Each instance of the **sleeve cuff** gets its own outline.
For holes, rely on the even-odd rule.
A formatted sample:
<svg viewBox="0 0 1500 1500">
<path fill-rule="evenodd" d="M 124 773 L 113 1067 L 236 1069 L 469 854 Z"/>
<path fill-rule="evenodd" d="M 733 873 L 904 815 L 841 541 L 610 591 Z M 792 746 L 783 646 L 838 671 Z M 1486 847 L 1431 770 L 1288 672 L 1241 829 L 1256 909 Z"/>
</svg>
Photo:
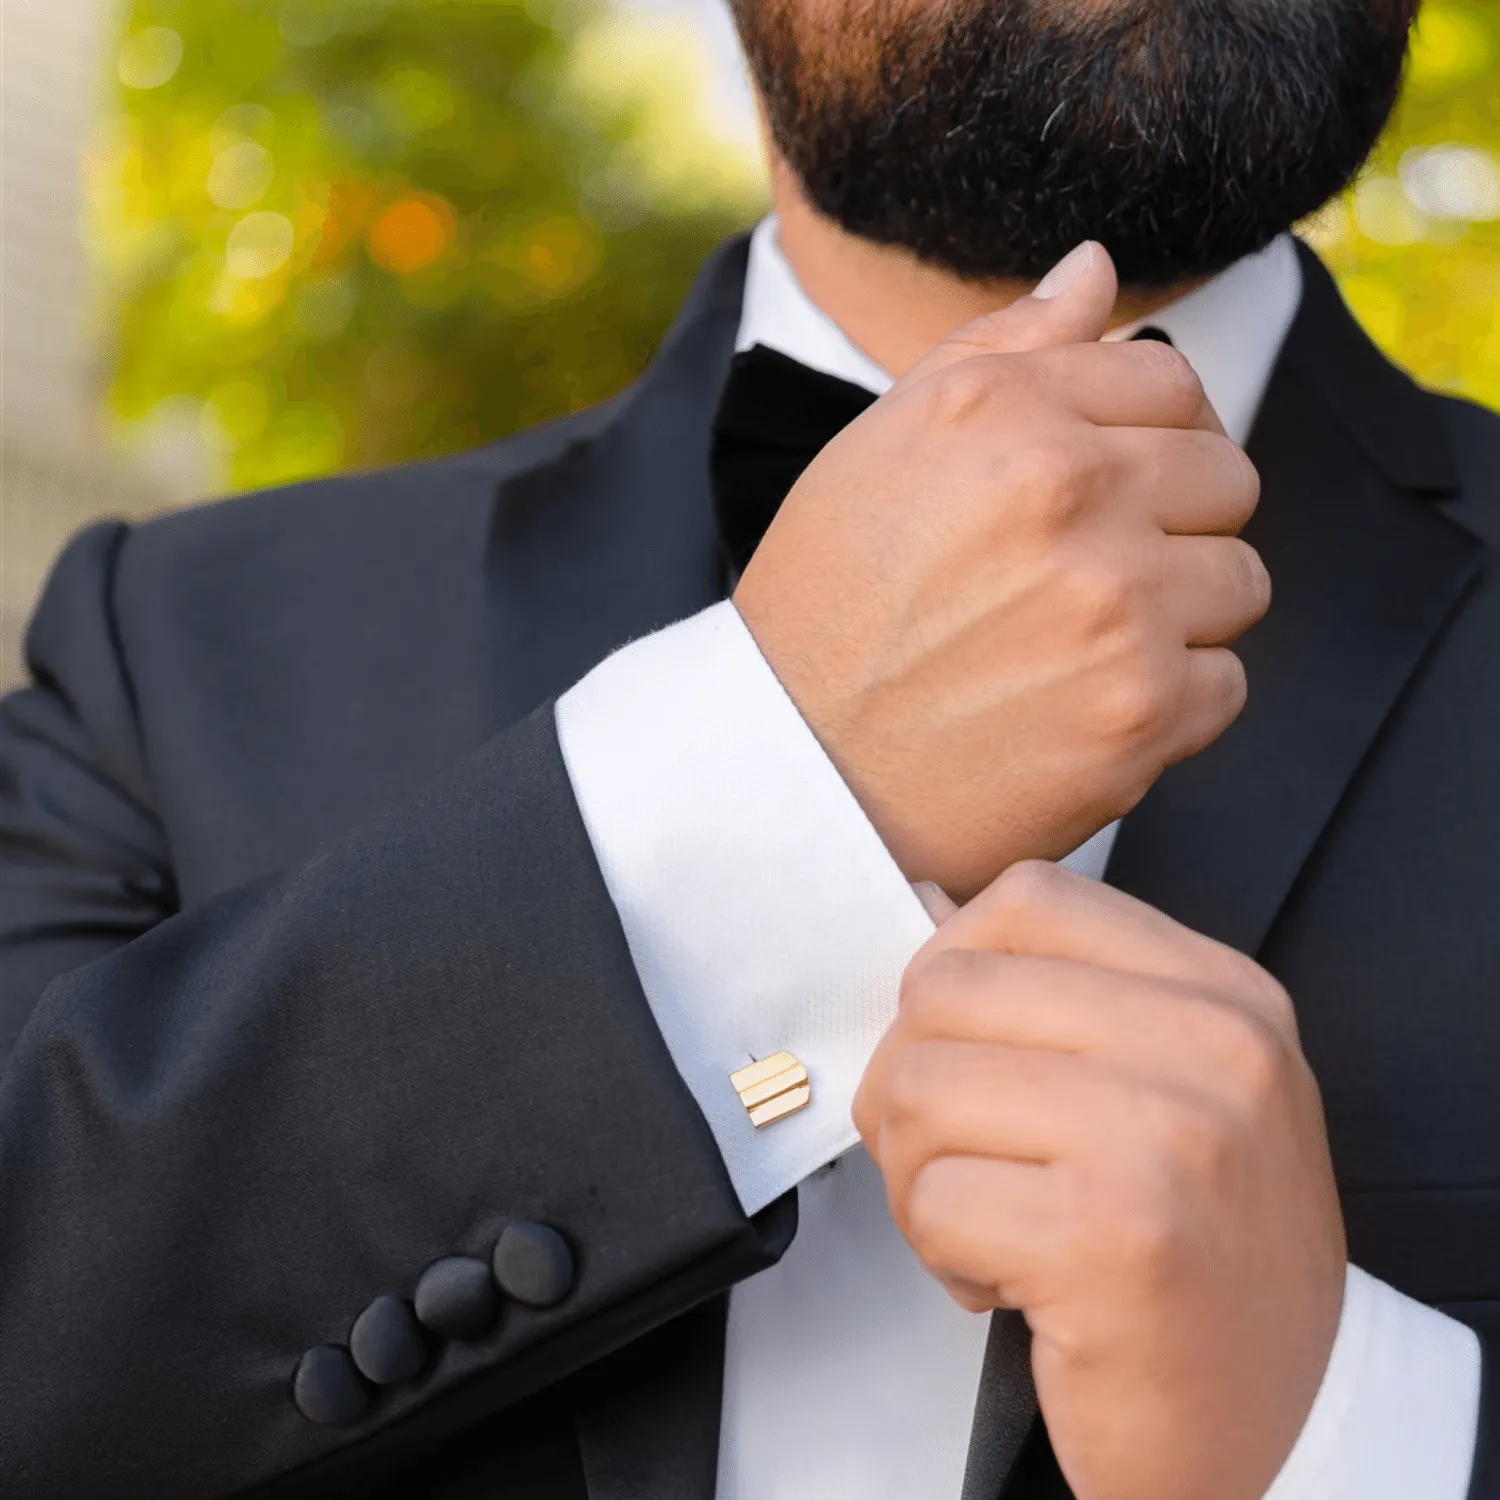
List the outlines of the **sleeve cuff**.
<svg viewBox="0 0 1500 1500">
<path fill-rule="evenodd" d="M 902 971 L 934 926 L 856 801 L 769 666 L 731 602 L 726 602 L 618 650 L 557 702 L 557 727 L 565 763 L 608 890 L 617 908 L 645 994 L 673 1059 L 707 1119 L 745 1212 L 756 1212 L 856 1142 L 849 1106 L 870 1055 L 895 1013 Z M 803 1110 L 756 1131 L 728 1078 L 749 1061 L 782 1050 L 792 1052 L 810 1072 L 811 1101 Z"/>
<path fill-rule="evenodd" d="M 1329 1364 L 1305 1426 L 1265 1500 L 1407 1500 L 1419 1494 L 1426 1500 L 1463 1500 L 1467 1494 L 1477 1433 L 1481 1362 L 1478 1339 L 1470 1329 L 1350 1265 L 1341 1318 Z"/>
</svg>

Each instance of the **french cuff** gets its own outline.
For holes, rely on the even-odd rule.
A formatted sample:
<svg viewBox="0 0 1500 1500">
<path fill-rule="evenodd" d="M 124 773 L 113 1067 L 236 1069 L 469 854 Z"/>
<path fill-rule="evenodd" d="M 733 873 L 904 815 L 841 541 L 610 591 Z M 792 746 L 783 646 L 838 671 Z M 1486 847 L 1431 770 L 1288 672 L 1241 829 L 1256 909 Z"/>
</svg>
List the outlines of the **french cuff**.
<svg viewBox="0 0 1500 1500">
<path fill-rule="evenodd" d="M 618 912 L 645 995 L 672 1057 L 710 1126 L 744 1210 L 753 1214 L 855 1143 L 851 1101 L 874 1046 L 895 1015 L 902 971 L 934 926 L 857 802 L 766 661 L 732 603 L 725 602 L 616 651 L 559 700 L 555 714 L 564 761 L 607 887 Z M 782 1052 L 806 1069 L 807 1104 L 757 1129 L 730 1075 Z"/>
<path fill-rule="evenodd" d="M 1468 1490 L 1477 1434 L 1481 1360 L 1478 1337 L 1464 1325 L 1408 1297 L 1351 1265 L 1348 1269 L 1341 1319 L 1325 1376 L 1301 1434 L 1264 1500 L 1436 1500 L 1464 1500 Z"/>
</svg>

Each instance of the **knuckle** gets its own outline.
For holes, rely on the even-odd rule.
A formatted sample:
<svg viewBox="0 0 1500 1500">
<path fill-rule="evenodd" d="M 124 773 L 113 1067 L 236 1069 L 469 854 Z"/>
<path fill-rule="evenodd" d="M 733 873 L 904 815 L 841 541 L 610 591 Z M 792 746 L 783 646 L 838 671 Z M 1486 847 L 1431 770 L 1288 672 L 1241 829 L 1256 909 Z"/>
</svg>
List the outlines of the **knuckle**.
<svg viewBox="0 0 1500 1500">
<path fill-rule="evenodd" d="M 1171 1285 L 1175 1280 L 1181 1253 L 1181 1222 L 1170 1189 L 1160 1182 L 1152 1180 L 1138 1186 L 1137 1190 L 1115 1206 L 1109 1227 L 1109 1239 L 1120 1266 L 1138 1286 L 1159 1287 Z"/>
<path fill-rule="evenodd" d="M 937 1029 L 936 1023 L 951 1010 L 956 997 L 967 990 L 984 969 L 987 955 L 975 950 L 963 948 L 941 948 L 920 954 L 910 962 L 902 977 L 899 993 L 899 1010 L 908 1028 L 918 1036 L 930 1034 Z"/>
<path fill-rule="evenodd" d="M 1040 911 L 1054 905 L 1067 880 L 1056 865 L 1041 859 L 1025 859 L 1008 866 L 997 878 L 992 887 L 995 897 L 1007 916 L 1023 919 L 1030 913 Z"/>
<path fill-rule="evenodd" d="M 1284 1090 L 1288 1074 L 1288 1061 L 1282 1041 L 1267 1024 L 1251 1012 L 1236 1005 L 1215 1002 L 1211 1022 L 1218 1073 L 1231 1087 L 1237 1107 L 1250 1118 L 1261 1115 Z"/>
<path fill-rule="evenodd" d="M 1061 1308 L 1051 1310 L 1046 1326 L 1046 1343 L 1053 1356 L 1067 1368 L 1075 1371 L 1093 1368 L 1098 1360 L 1098 1336 L 1087 1316 L 1080 1316 L 1066 1305 Z"/>
<path fill-rule="evenodd" d="M 902 1035 L 907 1038 L 924 1036 L 930 1032 L 932 1019 L 939 1005 L 939 992 L 942 982 L 936 955 L 931 958 L 922 957 L 913 961 L 902 976 L 898 997 L 898 1013 Z"/>
<path fill-rule="evenodd" d="M 940 1278 L 941 1283 L 952 1299 L 966 1311 L 979 1314 L 996 1308 L 999 1294 L 997 1288 L 992 1285 L 976 1282 L 964 1277 L 951 1275 Z"/>
<path fill-rule="evenodd" d="M 1248 680 L 1242 660 L 1233 652 L 1226 652 L 1224 669 L 1220 675 L 1219 686 L 1220 709 L 1226 721 L 1232 722 L 1243 710 L 1248 698 Z"/>
<path fill-rule="evenodd" d="M 931 1047 L 916 1046 L 907 1050 L 893 1068 L 887 1085 L 886 1114 L 888 1122 L 894 1126 L 909 1126 L 926 1118 L 931 1111 L 934 1100 L 943 1097 L 942 1069 Z"/>
<path fill-rule="evenodd" d="M 1154 1170 L 1147 1172 L 1147 1189 L 1140 1197 L 1160 1210 L 1170 1196 L 1163 1186 L 1184 1177 L 1195 1179 L 1217 1175 L 1229 1151 L 1224 1113 L 1196 1099 L 1173 1093 L 1146 1091 L 1133 1110 L 1142 1122 Z"/>
<path fill-rule="evenodd" d="M 927 382 L 927 395 L 931 405 L 930 418 L 943 425 L 953 427 L 965 425 L 987 406 L 992 398 L 995 386 L 995 376 L 990 359 L 974 357 L 962 360 L 941 370 Z"/>
<path fill-rule="evenodd" d="M 1247 1118 L 1258 1119 L 1267 1114 L 1284 1093 L 1288 1075 L 1287 1061 L 1278 1042 L 1266 1027 L 1257 1024 L 1247 1028 L 1235 1046 L 1231 1065 L 1240 1109 Z"/>
<path fill-rule="evenodd" d="M 1119 632 L 1132 617 L 1135 591 L 1134 582 L 1124 560 L 1084 556 L 1070 560 L 1062 577 L 1069 613 L 1087 636 L 1097 638 Z"/>
<path fill-rule="evenodd" d="M 931 1268 L 944 1268 L 954 1259 L 951 1202 L 951 1195 L 947 1187 L 947 1174 L 938 1169 L 943 1164 L 937 1163 L 921 1171 L 913 1182 L 907 1197 L 905 1235 L 918 1259 Z"/>
<path fill-rule="evenodd" d="M 1133 669 L 1120 672 L 1097 695 L 1094 707 L 1097 729 L 1109 743 L 1131 747 L 1152 743 L 1159 739 L 1174 715 L 1177 693 L 1167 673 L 1159 667 L 1144 664 Z"/>
<path fill-rule="evenodd" d="M 1185 676 L 1183 711 L 1178 733 L 1172 736 L 1167 755 L 1169 763 L 1195 754 L 1214 742 L 1243 710 L 1248 694 L 1245 671 L 1238 657 L 1225 647 L 1205 647 L 1191 649 L 1187 654 L 1194 665 Z"/>
<path fill-rule="evenodd" d="M 1055 535 L 1067 530 L 1078 518 L 1090 493 L 1094 463 L 1083 441 L 1072 441 L 1030 441 L 1006 456 L 1007 489 L 1012 509 L 1021 511 L 1045 535 Z"/>
<path fill-rule="evenodd" d="M 1251 602 L 1256 619 L 1262 617 L 1270 606 L 1272 585 L 1270 575 L 1259 552 L 1249 544 L 1237 538 L 1232 538 L 1229 550 L 1234 585 L 1237 591 Z"/>
<path fill-rule="evenodd" d="M 1248 684 L 1243 663 L 1233 651 L 1222 647 L 1204 649 L 1204 661 L 1212 663 L 1211 668 L 1200 675 L 1197 689 L 1205 709 L 1218 725 L 1226 725 L 1239 715 L 1247 700 Z"/>
<path fill-rule="evenodd" d="M 903 972 L 898 989 L 898 1009 L 903 1020 L 912 1023 L 917 1022 L 929 1004 L 933 988 L 941 982 L 939 975 L 949 949 L 934 952 L 922 951 L 913 957 Z"/>
<path fill-rule="evenodd" d="M 1246 994 L 1285 1040 L 1284 1045 L 1297 1046 L 1298 1028 L 1294 1004 L 1288 990 L 1264 968 L 1240 954 L 1235 954 L 1241 962 Z"/>
<path fill-rule="evenodd" d="M 1258 468 L 1245 450 L 1238 444 L 1230 442 L 1233 458 L 1239 470 L 1239 481 L 1241 488 L 1243 517 L 1247 520 L 1254 511 L 1260 500 L 1262 484 Z"/>
<path fill-rule="evenodd" d="M 1200 378 L 1187 358 L 1173 346 L 1156 341 L 1138 341 L 1139 358 L 1147 373 L 1165 397 L 1172 401 L 1174 409 L 1192 415 L 1206 398 Z"/>
</svg>

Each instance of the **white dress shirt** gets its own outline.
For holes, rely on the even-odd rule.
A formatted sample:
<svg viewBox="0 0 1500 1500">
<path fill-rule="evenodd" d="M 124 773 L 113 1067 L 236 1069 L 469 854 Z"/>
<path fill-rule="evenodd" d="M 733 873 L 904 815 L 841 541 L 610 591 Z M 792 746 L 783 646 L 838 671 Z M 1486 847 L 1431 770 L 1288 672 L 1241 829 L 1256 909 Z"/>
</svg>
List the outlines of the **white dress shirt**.
<svg viewBox="0 0 1500 1500">
<path fill-rule="evenodd" d="M 957 1500 L 964 1468 L 988 1320 L 961 1311 L 918 1264 L 890 1218 L 879 1172 L 857 1143 L 849 1106 L 869 1054 L 894 1013 L 901 970 L 932 929 L 930 920 L 728 601 L 619 650 L 558 701 L 558 733 L 573 787 L 653 1013 L 676 1064 L 707 1118 L 743 1207 L 751 1214 L 798 1185 L 800 1230 L 783 1260 L 730 1295 L 717 1500 Z M 1476 1434 L 1481 1355 L 1472 1331 L 1350 1267 L 1335 1349 L 1304 1431 L 1265 1500 L 1464 1500 Z M 1285 237 L 1152 317 L 1195 366 L 1230 435 L 1244 442 L 1300 298 L 1300 266 Z M 883 394 L 892 379 L 809 300 L 777 245 L 773 218 L 753 234 L 737 349 L 761 343 L 825 372 Z M 779 1049 L 793 1052 L 810 1070 L 813 1099 L 801 1112 L 756 1132 L 728 1079 L 737 1067 Z M 1116 830 L 1106 827 L 1066 862 L 1098 879 Z"/>
</svg>

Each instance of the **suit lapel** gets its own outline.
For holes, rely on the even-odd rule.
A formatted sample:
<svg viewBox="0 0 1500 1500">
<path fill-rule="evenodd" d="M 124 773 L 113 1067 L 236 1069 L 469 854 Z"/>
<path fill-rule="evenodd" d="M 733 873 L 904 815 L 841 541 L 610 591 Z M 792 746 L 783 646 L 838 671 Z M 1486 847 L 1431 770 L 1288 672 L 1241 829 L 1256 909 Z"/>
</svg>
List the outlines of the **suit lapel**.
<svg viewBox="0 0 1500 1500">
<path fill-rule="evenodd" d="M 1354 323 L 1324 267 L 1304 248 L 1305 293 L 1248 448 L 1262 475 L 1263 500 L 1244 536 L 1261 550 L 1273 580 L 1273 602 L 1266 619 L 1240 643 L 1249 683 L 1249 702 L 1239 721 L 1209 751 L 1166 772 L 1122 827 L 1106 878 L 1193 927 L 1251 953 L 1257 952 L 1323 830 L 1478 565 L 1481 545 L 1434 503 L 1458 492 L 1457 474 L 1434 401 L 1383 359 Z"/>
<path fill-rule="evenodd" d="M 713 413 L 732 353 L 743 291 L 748 240 L 730 240 L 706 265 L 653 364 L 638 382 L 612 403 L 511 444 L 522 460 L 500 484 L 488 557 L 489 593 L 500 723 L 511 723 L 548 698 L 558 696 L 619 645 L 698 611 L 724 596 L 724 578 L 709 492 L 708 449 Z"/>
<path fill-rule="evenodd" d="M 1260 550 L 1272 575 L 1274 598 L 1268 616 L 1239 645 L 1249 681 L 1248 707 L 1212 748 L 1165 773 L 1121 828 L 1105 878 L 1195 928 L 1251 954 L 1257 952 L 1325 828 L 1480 563 L 1481 544 L 1444 514 L 1438 503 L 1459 493 L 1457 472 L 1434 401 L 1382 357 L 1356 325 L 1322 264 L 1303 247 L 1304 299 L 1277 364 L 1249 448 L 1262 477 L 1262 501 L 1244 536 Z M 1060 1500 L 1070 1494 L 1039 1428 L 1007 1485 L 985 1491 L 1009 1500 Z M 993 1472 L 989 1447 L 1010 1442 L 1003 1423 L 991 1435 L 976 1421 L 969 1474 Z"/>
</svg>

